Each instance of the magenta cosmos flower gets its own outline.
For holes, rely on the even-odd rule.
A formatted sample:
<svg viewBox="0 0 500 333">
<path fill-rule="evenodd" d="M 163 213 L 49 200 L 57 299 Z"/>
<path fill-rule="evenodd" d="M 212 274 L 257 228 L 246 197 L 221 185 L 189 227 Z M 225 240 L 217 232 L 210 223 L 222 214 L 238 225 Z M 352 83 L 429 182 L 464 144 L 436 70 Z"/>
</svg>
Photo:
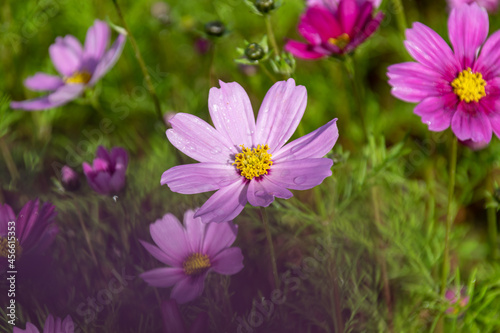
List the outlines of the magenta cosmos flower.
<svg viewBox="0 0 500 333">
<path fill-rule="evenodd" d="M 230 247 L 237 237 L 237 226 L 230 222 L 205 224 L 198 218 L 194 218 L 194 211 L 188 210 L 184 216 L 184 227 L 174 215 L 168 213 L 150 226 L 150 234 L 157 246 L 141 241 L 142 245 L 158 260 L 171 267 L 154 269 L 143 273 L 139 276 L 149 284 L 156 287 L 167 287 L 174 286 L 171 292 L 171 298 L 180 303 L 186 303 L 200 296 L 204 288 L 204 279 L 210 271 L 225 275 L 232 275 L 238 273 L 243 267 L 243 256 L 239 247 Z"/>
<path fill-rule="evenodd" d="M 205 223 L 231 221 L 242 211 L 247 202 L 254 206 L 268 206 L 273 202 L 275 197 L 288 199 L 294 195 L 287 189 L 305 190 L 321 184 L 324 179 L 331 175 L 332 160 L 322 157 L 332 149 L 338 137 L 338 131 L 335 119 L 305 136 L 285 145 L 296 129 L 303 115 L 307 102 L 307 93 L 305 87 L 296 85 L 293 79 L 275 83 L 265 96 L 256 121 L 248 95 L 239 84 L 220 82 L 221 89 L 211 88 L 209 96 L 209 110 L 215 128 L 199 118 L 189 114 L 179 113 L 171 119 L 172 129 L 167 130 L 167 136 L 171 143 L 184 153 L 201 163 L 176 166 L 163 173 L 160 184 L 167 184 L 172 191 L 185 194 L 191 194 L 217 190 L 196 213 L 195 217 L 201 217 Z"/>
<path fill-rule="evenodd" d="M 203 333 L 207 332 L 208 322 L 208 314 L 205 312 L 200 312 L 195 319 L 188 331 L 186 328 L 177 304 L 175 300 L 169 300 L 162 302 L 161 308 L 164 325 L 165 328 L 164 333 Z"/>
<path fill-rule="evenodd" d="M 43 333 L 73 333 L 75 327 L 72 319 L 69 315 L 63 320 L 57 317 L 53 317 L 53 316 L 49 314 L 44 325 Z M 28 322 L 24 330 L 14 326 L 13 333 L 23 333 L 21 332 L 30 333 L 37 333 L 41 332 L 36 328 L 36 326 Z"/>
<path fill-rule="evenodd" d="M 55 43 L 49 47 L 49 53 L 52 61 L 60 76 L 52 75 L 40 72 L 26 79 L 24 83 L 27 88 L 36 91 L 49 91 L 50 93 L 44 97 L 18 102 L 11 102 L 10 106 L 14 109 L 35 110 L 43 110 L 63 105 L 80 96 L 86 87 L 91 87 L 113 67 L 122 52 L 126 39 L 126 35 L 120 34 L 110 49 L 106 51 L 110 38 L 111 30 L 105 22 L 96 19 L 94 24 L 87 32 L 84 46 L 73 36 L 58 37 Z"/>
<path fill-rule="evenodd" d="M 305 12 L 301 17 L 298 27 L 299 33 L 306 39 L 306 43 L 290 40 L 285 46 L 285 50 L 300 58 L 307 59 L 315 59 L 333 55 L 338 55 L 351 52 L 366 39 L 374 33 L 379 26 L 384 14 L 379 11 L 373 18 L 373 10 L 380 4 L 380 0 L 315 0 L 309 1 Z"/>
<path fill-rule="evenodd" d="M 498 137 L 500 133 L 500 30 L 487 39 L 489 23 L 486 10 L 475 4 L 453 8 L 448 21 L 449 35 L 454 52 L 436 32 L 421 23 L 414 23 L 413 28 L 407 30 L 405 45 L 408 51 L 417 62 L 410 62 L 393 65 L 388 68 L 389 83 L 392 87 L 392 94 L 405 101 L 419 103 L 413 110 L 432 131 L 442 131 L 450 127 L 459 140 L 490 143 L 493 131 Z"/>
<path fill-rule="evenodd" d="M 10 237 L 15 237 L 16 255 L 16 264 L 20 258 L 23 258 L 33 254 L 43 253 L 52 243 L 58 232 L 58 228 L 54 222 L 56 214 L 54 205 L 47 203 L 40 206 L 39 199 L 27 202 L 16 217 L 10 206 L 6 204 L 0 206 L 0 272 L 6 270 L 8 263 L 7 259 L 9 255 L 9 240 L 14 240 Z M 15 227 L 12 226 L 12 221 L 15 221 Z M 15 235 L 11 234 L 15 231 Z"/>
<path fill-rule="evenodd" d="M 447 0 L 450 7 L 451 8 L 459 7 L 463 4 L 469 4 L 476 3 L 480 6 L 485 8 L 488 12 L 493 13 L 497 11 L 500 0 Z"/>
<path fill-rule="evenodd" d="M 96 153 L 96 159 L 94 159 L 92 166 L 85 162 L 83 164 L 83 170 L 89 185 L 95 192 L 105 195 L 115 194 L 121 190 L 125 185 L 126 170 L 128 165 L 128 154 L 122 147 L 113 147 L 109 153 L 103 146 L 99 146 Z"/>
</svg>

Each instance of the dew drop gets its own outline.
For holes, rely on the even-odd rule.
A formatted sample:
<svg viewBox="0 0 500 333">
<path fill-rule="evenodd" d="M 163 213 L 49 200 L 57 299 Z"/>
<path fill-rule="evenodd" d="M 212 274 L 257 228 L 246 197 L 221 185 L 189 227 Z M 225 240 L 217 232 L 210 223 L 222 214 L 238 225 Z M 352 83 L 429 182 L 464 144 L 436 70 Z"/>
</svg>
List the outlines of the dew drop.
<svg viewBox="0 0 500 333">
<path fill-rule="evenodd" d="M 298 176 L 293 179 L 293 182 L 298 185 L 303 184 L 307 179 L 307 177 L 305 176 Z"/>
<path fill-rule="evenodd" d="M 222 152 L 222 149 L 219 147 L 215 147 L 211 152 L 212 155 L 216 155 Z"/>
</svg>

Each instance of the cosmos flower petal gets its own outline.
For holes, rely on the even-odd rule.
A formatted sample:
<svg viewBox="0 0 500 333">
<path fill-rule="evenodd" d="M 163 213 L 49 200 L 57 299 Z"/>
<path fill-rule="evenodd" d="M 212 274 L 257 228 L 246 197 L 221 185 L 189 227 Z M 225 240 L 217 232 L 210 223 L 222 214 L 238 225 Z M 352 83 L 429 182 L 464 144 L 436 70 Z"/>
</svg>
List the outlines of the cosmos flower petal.
<svg viewBox="0 0 500 333">
<path fill-rule="evenodd" d="M 205 239 L 204 237 L 202 252 L 207 254 L 212 257 L 215 257 L 218 253 L 224 249 L 229 247 L 233 244 L 236 239 L 238 230 L 238 226 L 231 222 L 225 222 L 221 223 L 210 223 L 206 224 L 206 228 Z"/>
<path fill-rule="evenodd" d="M 160 219 L 156 220 L 156 222 L 150 225 L 150 232 L 153 239 L 160 249 L 168 254 L 177 261 L 177 266 L 181 262 L 188 256 L 190 247 L 186 239 L 185 233 L 184 229 L 178 219 L 173 214 L 166 214 Z"/>
<path fill-rule="evenodd" d="M 486 39 L 488 34 L 489 24 L 488 15 L 485 9 L 478 6 L 476 2 L 468 6 L 461 6 L 453 9 L 450 15 L 448 22 L 449 37 L 455 53 L 455 55 L 463 68 L 472 67 L 477 53 Z"/>
<path fill-rule="evenodd" d="M 476 107 L 463 102 L 458 105 L 458 108 L 453 117 L 451 123 L 452 130 L 458 139 L 463 141 L 469 139 L 475 142 L 484 142 L 488 143 L 491 141 L 492 133 L 492 129 L 490 121 L 484 113 L 475 109 Z"/>
<path fill-rule="evenodd" d="M 220 189 L 209 198 L 196 212 L 195 217 L 201 217 L 204 223 L 232 221 L 243 209 L 247 202 L 247 192 L 248 186 L 242 181 L 237 181 L 234 183 Z"/>
<path fill-rule="evenodd" d="M 301 18 L 314 29 L 315 29 L 321 38 L 322 41 L 326 41 L 330 38 L 339 36 L 343 32 L 340 24 L 335 17 L 327 8 L 316 6 L 307 8 L 305 15 Z"/>
<path fill-rule="evenodd" d="M 79 96 L 83 92 L 84 86 L 80 84 L 75 84 L 73 85 L 64 85 L 52 93 L 46 96 L 34 99 L 22 101 L 14 101 L 9 104 L 12 109 L 22 109 L 28 111 L 35 111 L 48 109 L 60 106 L 65 104 Z"/>
<path fill-rule="evenodd" d="M 338 13 L 342 27 L 342 30 L 350 36 L 353 35 L 353 29 L 355 26 L 359 13 L 359 9 L 356 0 L 344 0 L 339 2 Z"/>
<path fill-rule="evenodd" d="M 500 101 L 496 101 L 494 105 L 494 109 L 492 111 L 490 108 L 488 114 L 491 126 L 493 131 L 498 138 L 500 138 Z"/>
<path fill-rule="evenodd" d="M 28 78 L 24 81 L 24 85 L 31 90 L 36 91 L 52 91 L 57 89 L 64 85 L 63 81 L 60 77 L 53 75 L 46 74 L 46 73 L 39 72 L 34 75 Z"/>
<path fill-rule="evenodd" d="M 193 253 L 202 253 L 203 244 L 205 236 L 207 224 L 203 223 L 200 218 L 194 218 L 195 211 L 191 210 L 187 210 L 184 215 L 184 223 L 186 230 L 186 237 L 188 242 L 190 246 L 190 251 Z"/>
<path fill-rule="evenodd" d="M 258 206 L 267 207 L 274 201 L 274 197 L 289 199 L 294 195 L 290 191 L 285 188 L 281 186 L 276 185 L 266 178 L 265 177 L 260 181 L 250 181 L 247 194 L 248 202 L 254 206 Z"/>
<path fill-rule="evenodd" d="M 126 40 L 126 36 L 120 33 L 117 38 L 111 47 L 104 55 L 99 61 L 96 66 L 93 74 L 91 79 L 87 85 L 92 86 L 110 70 L 115 64 L 118 60 L 123 50 Z"/>
<path fill-rule="evenodd" d="M 227 164 L 230 156 L 238 153 L 237 149 L 222 135 L 210 125 L 198 117 L 184 113 L 177 113 L 170 121 L 172 129 L 167 130 L 167 136 L 170 142 L 178 149 L 190 157 L 200 162 L 211 162 Z"/>
<path fill-rule="evenodd" d="M 344 48 L 344 53 L 348 53 L 351 52 L 362 43 L 369 37 L 374 34 L 379 27 L 384 17 L 384 12 L 378 12 L 373 19 L 368 19 L 365 23 L 355 35 L 351 42 Z"/>
<path fill-rule="evenodd" d="M 309 43 L 313 45 L 318 45 L 322 43 L 322 40 L 320 35 L 316 28 L 312 25 L 309 22 L 307 15 L 303 15 L 300 22 L 299 21 L 298 30 L 299 32 L 308 42 Z"/>
<path fill-rule="evenodd" d="M 237 82 L 225 83 L 219 80 L 220 88 L 214 87 L 210 89 L 208 103 L 211 118 L 217 131 L 224 135 L 235 146 L 245 145 L 252 147 L 254 144 L 253 139 L 255 131 L 255 119 L 249 97 L 243 88 Z"/>
<path fill-rule="evenodd" d="M 283 145 L 292 135 L 296 129 L 304 113 L 307 102 L 307 92 L 305 86 L 296 86 L 293 78 L 286 81 L 281 81 L 276 83 L 270 88 L 265 97 L 260 108 L 257 120 L 255 141 L 261 144 L 268 144 L 270 148 L 268 153 L 272 154 L 283 146 Z"/>
<path fill-rule="evenodd" d="M 337 125 L 336 126 L 337 119 L 334 119 L 326 124 L 310 133 L 287 144 L 281 149 L 273 155 L 273 160 L 277 163 L 282 160 L 295 159 L 300 156 L 301 159 L 308 158 L 320 158 L 325 156 L 334 146 L 339 136 Z"/>
<path fill-rule="evenodd" d="M 273 165 L 272 173 L 267 176 L 272 182 L 280 186 L 296 190 L 304 190 L 309 189 L 322 183 L 325 178 L 331 176 L 331 167 L 333 164 L 333 160 L 326 158 L 313 158 L 309 159 L 304 159 L 280 162 Z"/>
<path fill-rule="evenodd" d="M 496 31 L 495 33 L 490 36 L 483 46 L 474 67 L 474 71 L 482 73 L 483 77 L 487 80 L 491 79 L 491 78 L 500 76 L 500 31 Z"/>
<path fill-rule="evenodd" d="M 40 333 L 40 332 L 36 327 L 36 326 L 31 323 L 27 322 L 29 323 L 26 323 L 26 327 L 24 330 L 17 327 L 14 327 L 13 329 L 13 333 Z"/>
<path fill-rule="evenodd" d="M 71 76 L 72 74 L 80 69 L 81 61 L 80 55 L 70 45 L 66 45 L 60 37 L 56 42 L 49 47 L 49 53 L 52 61 L 55 67 L 60 74 L 64 76 Z"/>
<path fill-rule="evenodd" d="M 176 300 L 179 304 L 183 304 L 193 300 L 199 297 L 203 293 L 204 285 L 204 281 L 206 274 L 201 275 L 192 277 L 190 276 L 186 277 L 175 285 L 171 292 L 171 298 Z"/>
<path fill-rule="evenodd" d="M 312 49 L 309 44 L 304 43 L 293 40 L 288 40 L 285 46 L 285 51 L 292 53 L 294 56 L 305 59 L 316 59 L 327 56 L 327 54 L 318 52 Z"/>
<path fill-rule="evenodd" d="M 96 19 L 93 26 L 88 29 L 85 41 L 84 50 L 84 57 L 89 58 L 100 59 L 104 55 L 107 46 L 109 42 L 111 32 L 109 27 L 107 23 Z"/>
<path fill-rule="evenodd" d="M 162 316 L 164 324 L 165 329 L 165 333 L 186 333 L 186 329 L 184 324 L 182 320 L 181 314 L 178 308 L 177 304 L 175 300 L 168 300 L 162 302 L 161 307 Z"/>
<path fill-rule="evenodd" d="M 7 229 L 8 222 L 13 221 L 15 221 L 16 217 L 11 207 L 7 204 L 0 204 L 0 237 L 4 236 L 6 235 L 8 230 Z"/>
<path fill-rule="evenodd" d="M 414 108 L 414 113 L 422 117 L 422 123 L 426 123 L 431 131 L 442 131 L 446 129 L 450 126 L 452 118 L 455 112 L 455 106 L 457 102 L 457 98 L 455 94 L 449 93 L 443 96 L 438 96 L 430 97 L 425 99 Z"/>
<path fill-rule="evenodd" d="M 242 270 L 244 266 L 243 261 L 244 258 L 240 248 L 236 247 L 227 248 L 220 252 L 216 257 L 211 260 L 212 268 L 215 272 L 225 275 L 232 275 L 237 273 Z"/>
<path fill-rule="evenodd" d="M 158 260 L 165 264 L 170 266 L 174 266 L 178 264 L 179 262 L 178 258 L 173 258 L 169 253 L 164 251 L 158 247 L 147 242 L 140 240 L 140 242 L 149 253 Z"/>
<path fill-rule="evenodd" d="M 158 268 L 144 272 L 144 273 L 140 274 L 141 278 L 150 285 L 156 287 L 170 287 L 182 280 L 186 277 L 184 270 L 182 268 L 172 267 L 168 267 L 164 268 Z"/>
<path fill-rule="evenodd" d="M 452 92 L 452 86 L 444 79 L 442 75 L 427 67 L 419 63 L 411 62 L 407 62 L 389 66 L 388 71 L 389 83 L 392 87 L 391 92 L 395 97 L 408 102 L 419 102 L 428 97 L 433 96 L 437 96 L 446 93 Z"/>
<path fill-rule="evenodd" d="M 185 194 L 193 194 L 217 190 L 235 182 L 242 177 L 236 172 L 235 166 L 216 163 L 198 163 L 194 164 L 188 164 L 175 166 L 164 172 L 161 178 L 161 184 L 163 185 L 167 184 L 170 189 L 174 192 Z"/>
<path fill-rule="evenodd" d="M 72 49 L 72 50 L 78 57 L 82 56 L 83 52 L 83 50 L 82 45 L 78 39 L 71 35 L 66 35 L 66 36 L 61 38 L 61 37 L 56 38 L 56 42 L 58 42 L 58 41 L 63 44 Z"/>
<path fill-rule="evenodd" d="M 404 42 L 407 50 L 415 60 L 441 74 L 450 82 L 454 79 L 455 74 L 460 71 L 460 66 L 451 49 L 445 41 L 434 31 L 428 27 L 418 22 L 414 22 L 413 28 L 406 30 L 406 36 L 407 40 Z"/>
</svg>

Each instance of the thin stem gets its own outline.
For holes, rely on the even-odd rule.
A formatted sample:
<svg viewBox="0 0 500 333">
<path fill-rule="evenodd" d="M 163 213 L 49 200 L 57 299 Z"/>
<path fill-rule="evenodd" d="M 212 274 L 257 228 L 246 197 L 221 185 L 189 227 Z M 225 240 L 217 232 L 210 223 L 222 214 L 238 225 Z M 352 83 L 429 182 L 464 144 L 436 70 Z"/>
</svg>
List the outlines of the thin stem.
<svg viewBox="0 0 500 333">
<path fill-rule="evenodd" d="M 497 239 L 498 230 L 497 229 L 497 220 L 496 213 L 497 209 L 493 206 L 489 206 L 487 209 L 488 232 L 490 247 L 490 252 L 491 258 L 495 260 L 498 258 Z M 492 196 L 489 203 L 493 200 L 493 196 L 495 195 L 493 186 L 494 180 L 494 167 L 492 167 L 490 171 L 488 186 Z"/>
<path fill-rule="evenodd" d="M 446 225 L 445 242 L 445 247 L 444 251 L 442 271 L 441 290 L 441 295 L 445 296 L 447 281 L 450 269 L 449 256 L 449 240 L 451 228 L 453 222 L 452 209 L 452 203 L 454 195 L 455 180 L 457 155 L 457 140 L 454 136 L 452 140 L 452 145 L 450 155 L 449 180 L 448 194 L 447 215 Z"/>
<path fill-rule="evenodd" d="M 81 214 L 79 209 L 77 208 L 76 207 L 76 211 L 78 218 L 78 219 L 82 228 L 83 233 L 87 244 L 88 245 L 91 256 L 95 265 L 98 266 L 98 263 L 91 243 L 89 234 L 84 222 Z"/>
<path fill-rule="evenodd" d="M 2 156 L 3 156 L 8 169 L 10 174 L 13 181 L 15 181 L 20 178 L 20 175 L 12 158 L 12 156 L 8 147 L 3 138 L 2 136 L 0 139 L 0 148 L 2 152 Z"/>
<path fill-rule="evenodd" d="M 157 114 L 158 118 L 162 123 L 164 122 L 161 109 L 160 103 L 156 93 L 146 66 L 139 49 L 135 39 L 131 33 L 131 32 L 127 25 L 117 0 L 112 0 L 116 8 L 117 13 L 121 21 L 121 24 L 125 30 L 126 30 L 136 57 L 140 66 L 142 72 L 145 79 L 148 90 L 153 100 Z"/>
<path fill-rule="evenodd" d="M 268 77 L 271 81 L 276 82 L 277 82 L 277 80 L 269 71 L 264 64 L 260 62 L 260 64 L 259 62 L 260 67 L 263 71 Z"/>
<path fill-rule="evenodd" d="M 275 282 L 275 288 L 279 289 L 280 287 L 280 282 L 278 274 L 276 259 L 273 242 L 269 224 L 268 216 L 267 213 L 263 207 L 260 207 L 261 217 L 263 222 L 266 235 L 269 247 L 270 255 L 271 255 L 271 259 L 273 274 Z"/>
<path fill-rule="evenodd" d="M 404 7 L 401 0 L 393 0 L 392 3 L 394 12 L 396 15 L 396 17 L 398 28 L 403 35 L 405 34 L 405 31 L 407 27 L 407 24 L 405 15 L 404 11 Z"/>
<path fill-rule="evenodd" d="M 209 80 L 210 88 L 215 86 L 215 80 L 214 82 L 215 73 L 215 69 L 214 65 L 215 59 L 216 45 L 214 41 L 210 47 L 210 55 L 209 74 Z"/>
<path fill-rule="evenodd" d="M 347 75 L 352 86 L 352 90 L 354 97 L 355 108 L 358 113 L 359 119 L 360 117 L 360 122 L 365 140 L 368 138 L 366 123 L 364 117 L 364 110 L 362 101 L 364 100 L 363 95 L 361 91 L 361 87 L 358 84 L 355 70 L 355 66 L 353 58 L 349 55 L 345 55 L 345 60 L 342 62 L 346 71 Z"/>
<path fill-rule="evenodd" d="M 268 14 L 266 14 L 265 17 L 265 22 L 268 35 L 269 39 L 276 56 L 280 57 L 280 51 L 277 43 L 275 38 L 271 22 L 271 16 Z"/>
</svg>

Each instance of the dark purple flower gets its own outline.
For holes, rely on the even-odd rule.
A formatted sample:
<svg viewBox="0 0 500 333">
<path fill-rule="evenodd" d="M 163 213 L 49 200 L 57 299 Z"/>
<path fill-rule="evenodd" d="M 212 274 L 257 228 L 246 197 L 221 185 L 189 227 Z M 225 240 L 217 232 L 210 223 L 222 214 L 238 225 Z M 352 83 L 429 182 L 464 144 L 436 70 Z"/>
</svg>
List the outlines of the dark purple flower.
<svg viewBox="0 0 500 333">
<path fill-rule="evenodd" d="M 110 38 L 111 30 L 105 22 L 96 19 L 94 24 L 87 32 L 84 46 L 72 35 L 56 38 L 56 42 L 49 47 L 49 54 L 54 65 L 61 76 L 52 75 L 40 72 L 26 79 L 24 83 L 27 88 L 36 91 L 50 91 L 47 96 L 19 102 L 13 101 L 10 105 L 12 109 L 37 110 L 43 110 L 63 105 L 80 96 L 86 87 L 91 87 L 113 67 L 121 54 L 126 39 L 126 35 L 120 34 L 110 49 L 106 51 Z"/>
<path fill-rule="evenodd" d="M 123 188 L 125 184 L 125 178 L 128 161 L 128 154 L 122 147 L 113 147 L 109 153 L 103 146 L 99 146 L 96 153 L 96 159 L 94 159 L 92 166 L 85 162 L 83 164 L 83 170 L 88 182 L 89 186 L 96 192 L 104 195 L 115 194 Z"/>
<path fill-rule="evenodd" d="M 142 245 L 157 259 L 170 267 L 154 269 L 141 274 L 141 278 L 151 285 L 157 287 L 167 287 L 174 286 L 171 292 L 171 298 L 180 303 L 185 303 L 193 300 L 202 294 L 204 287 L 204 280 L 210 271 L 225 275 L 232 275 L 238 273 L 243 267 L 243 256 L 239 247 L 230 247 L 237 237 L 237 226 L 230 222 L 204 224 L 200 218 L 194 218 L 194 211 L 188 209 L 184 216 L 184 227 L 174 215 L 167 214 L 150 225 L 150 234 L 157 246 L 141 241 Z"/>
<path fill-rule="evenodd" d="M 57 317 L 53 317 L 52 315 L 49 315 L 46 320 L 44 327 L 43 333 L 73 333 L 75 328 L 74 324 L 71 317 L 69 315 L 63 320 Z M 37 333 L 41 332 L 36 328 L 36 326 L 28 322 L 24 330 L 16 327 L 15 326 L 12 333 Z"/>
<path fill-rule="evenodd" d="M 487 11 L 475 3 L 471 5 L 463 5 L 452 10 L 448 20 L 448 31 L 453 50 L 434 30 L 416 21 L 412 28 L 406 30 L 405 46 L 416 62 L 407 62 L 393 65 L 388 68 L 389 83 L 392 87 L 392 95 L 407 102 L 418 103 L 414 111 L 428 127 L 432 131 L 443 131 L 450 127 L 458 139 L 462 141 L 470 140 L 476 143 L 490 143 L 493 133 L 500 138 L 500 30 L 488 37 L 489 21 Z"/>
<path fill-rule="evenodd" d="M 78 174 L 71 168 L 70 167 L 66 165 L 62 167 L 61 172 L 61 180 L 63 185 L 65 189 L 69 191 L 73 191 L 77 190 L 80 186 L 80 182 Z"/>
<path fill-rule="evenodd" d="M 162 315 L 165 328 L 164 333 L 203 333 L 207 332 L 208 322 L 208 314 L 205 312 L 200 312 L 192 324 L 189 331 L 186 329 L 180 313 L 178 307 L 177 302 L 174 300 L 163 301 L 161 307 Z"/>
<path fill-rule="evenodd" d="M 373 11 L 380 4 L 380 0 L 316 0 L 309 1 L 305 12 L 301 17 L 298 27 L 299 33 L 308 41 L 304 43 L 293 40 L 289 40 L 285 46 L 285 50 L 291 53 L 298 58 L 309 59 L 315 59 L 333 55 L 343 54 L 351 52 L 360 44 L 374 33 L 379 26 L 384 14 L 379 11 L 373 18 Z"/>
<path fill-rule="evenodd" d="M 13 240 L 16 247 L 16 262 L 22 257 L 28 256 L 31 254 L 38 254 L 44 252 L 52 243 L 58 232 L 58 227 L 55 225 L 54 220 L 56 215 L 55 206 L 49 203 L 45 203 L 40 207 L 39 199 L 28 201 L 21 210 L 16 218 L 10 206 L 6 204 L 0 206 L 0 271 L 6 270 L 9 244 L 9 240 Z M 11 239 L 9 233 L 14 231 L 13 224 L 8 223 L 15 220 L 15 238 Z"/>
</svg>

